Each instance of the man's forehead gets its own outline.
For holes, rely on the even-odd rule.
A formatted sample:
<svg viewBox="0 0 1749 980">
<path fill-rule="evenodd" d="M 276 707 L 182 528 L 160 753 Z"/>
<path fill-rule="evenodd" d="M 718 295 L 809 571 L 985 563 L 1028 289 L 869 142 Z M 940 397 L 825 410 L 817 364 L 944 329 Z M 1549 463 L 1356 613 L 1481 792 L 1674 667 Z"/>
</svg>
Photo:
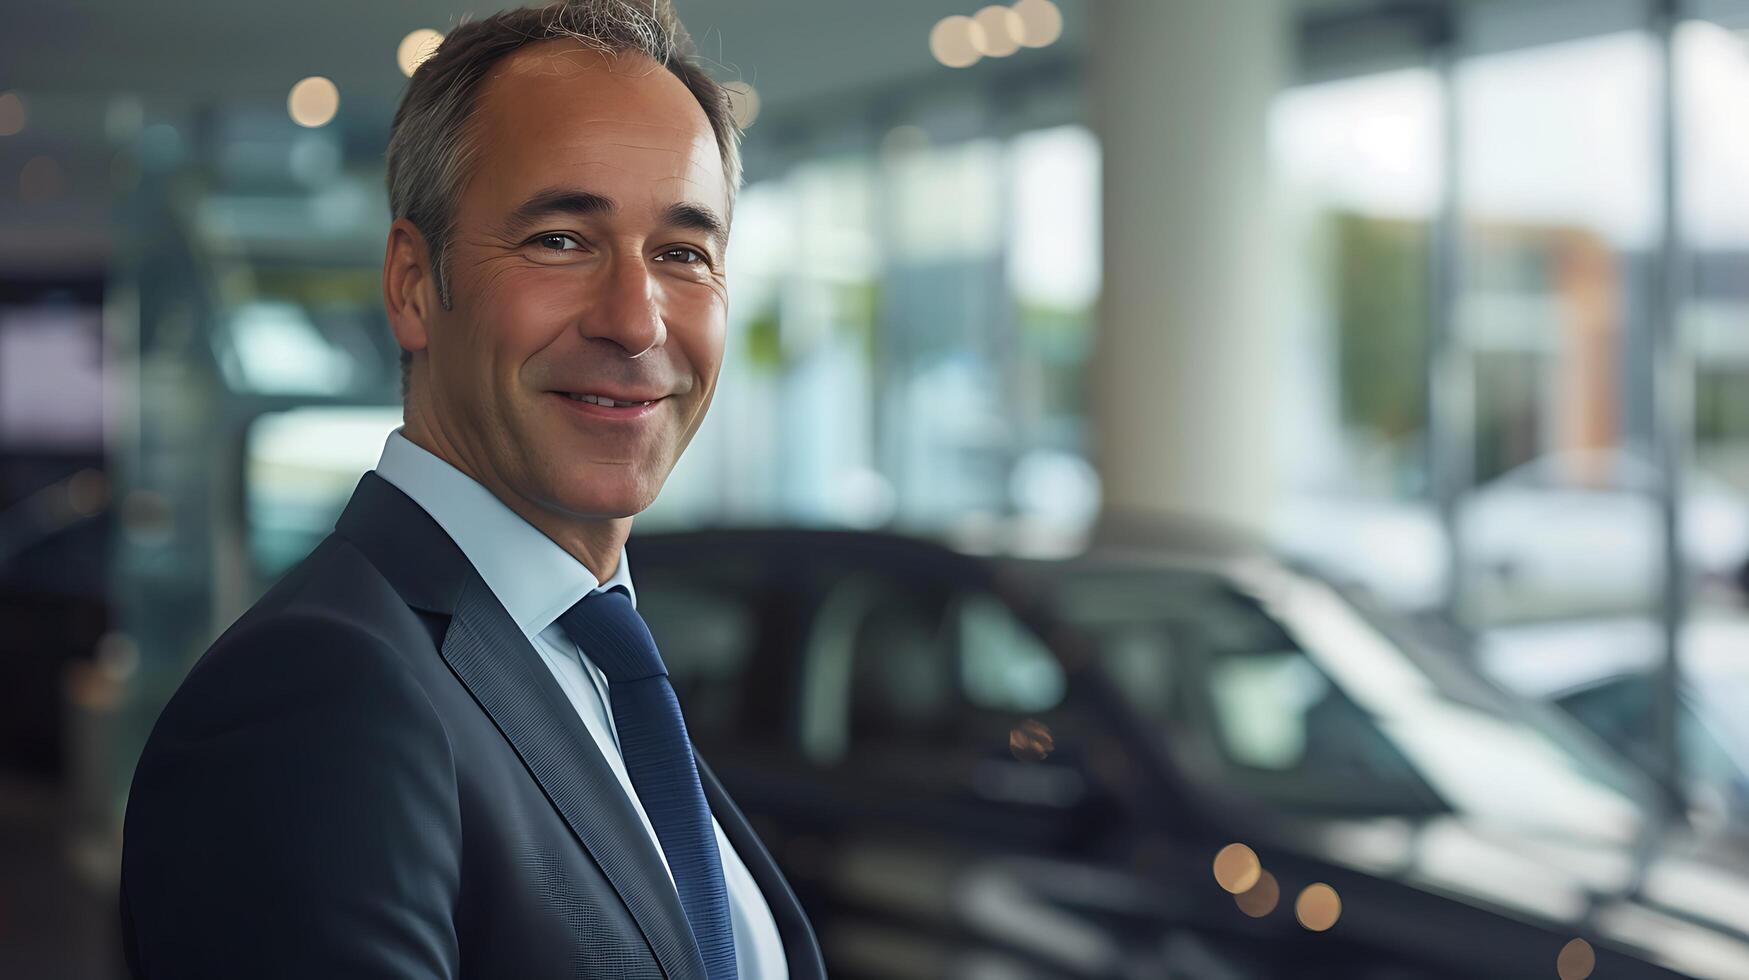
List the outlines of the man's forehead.
<svg viewBox="0 0 1749 980">
<path fill-rule="evenodd" d="M 692 199 L 720 209 L 726 205 L 727 187 L 713 129 L 695 96 L 676 76 L 646 56 L 633 52 L 609 55 L 574 42 L 542 42 L 507 57 L 489 79 L 482 94 L 476 131 L 482 150 L 475 176 L 488 176 L 499 191 L 514 194 L 567 179 L 636 183 L 659 198 Z M 617 193 L 634 200 L 643 194 Z"/>
<path fill-rule="evenodd" d="M 489 74 L 489 78 L 522 75 L 568 76 L 586 72 L 596 72 L 634 77 L 665 71 L 660 64 L 641 52 L 633 51 L 608 52 L 575 40 L 556 38 L 524 46 L 498 61 Z"/>
<path fill-rule="evenodd" d="M 519 50 L 498 62 L 489 74 L 482 91 L 482 103 L 495 103 L 495 112 L 526 105 L 532 100 L 546 102 L 552 107 L 652 110 L 675 122 L 685 121 L 709 130 L 709 121 L 696 98 L 677 76 L 640 51 L 608 53 L 568 39 L 542 41 Z"/>
</svg>

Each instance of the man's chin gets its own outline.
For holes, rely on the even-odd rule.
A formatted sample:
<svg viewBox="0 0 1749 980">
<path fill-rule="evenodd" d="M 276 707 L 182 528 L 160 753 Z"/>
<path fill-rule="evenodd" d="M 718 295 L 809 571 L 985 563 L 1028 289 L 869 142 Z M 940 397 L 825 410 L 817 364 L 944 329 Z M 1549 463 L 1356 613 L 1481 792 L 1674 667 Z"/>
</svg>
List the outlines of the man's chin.
<svg viewBox="0 0 1749 980">
<path fill-rule="evenodd" d="M 559 507 L 576 517 L 590 519 L 617 519 L 634 517 L 649 507 L 654 501 L 657 488 L 647 490 L 636 486 L 615 486 L 611 484 L 620 482 L 582 476 L 571 485 L 576 489 L 568 493 L 562 491 L 556 495 Z"/>
<path fill-rule="evenodd" d="M 559 508 L 572 517 L 587 520 L 603 520 L 626 519 L 634 517 L 648 507 L 649 503 L 590 499 L 574 501 L 560 501 Z"/>
</svg>

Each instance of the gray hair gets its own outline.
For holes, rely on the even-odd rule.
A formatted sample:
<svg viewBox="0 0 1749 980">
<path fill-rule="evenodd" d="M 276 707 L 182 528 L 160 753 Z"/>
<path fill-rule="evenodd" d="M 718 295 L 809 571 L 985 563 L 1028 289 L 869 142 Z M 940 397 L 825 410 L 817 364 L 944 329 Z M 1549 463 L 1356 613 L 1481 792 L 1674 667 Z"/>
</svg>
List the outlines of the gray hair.
<svg viewBox="0 0 1749 980">
<path fill-rule="evenodd" d="M 699 102 L 713 130 L 722 159 L 731 211 L 741 176 L 739 138 L 726 91 L 703 68 L 690 37 L 672 7 L 671 0 L 560 0 L 543 6 L 514 8 L 456 27 L 416 70 L 394 118 L 387 150 L 387 184 L 392 215 L 409 220 L 427 240 L 438 298 L 444 309 L 452 309 L 452 291 L 446 263 L 459 200 L 479 151 L 472 122 L 479 93 L 491 67 L 527 45 L 566 38 L 606 54 L 641 52 L 679 78 Z M 403 394 L 412 355 L 402 351 Z"/>
</svg>

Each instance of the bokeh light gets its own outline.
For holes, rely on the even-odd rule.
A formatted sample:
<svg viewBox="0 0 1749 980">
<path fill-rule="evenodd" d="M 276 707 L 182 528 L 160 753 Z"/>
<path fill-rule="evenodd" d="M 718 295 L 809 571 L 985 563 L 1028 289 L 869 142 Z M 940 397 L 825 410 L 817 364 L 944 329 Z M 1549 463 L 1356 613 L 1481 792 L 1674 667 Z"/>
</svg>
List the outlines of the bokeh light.
<svg viewBox="0 0 1749 980">
<path fill-rule="evenodd" d="M 1558 954 L 1556 968 L 1560 980 L 1586 980 L 1592 973 L 1595 967 L 1595 952 L 1587 941 L 1576 938 L 1566 944 Z"/>
<path fill-rule="evenodd" d="M 1017 759 L 1024 761 L 1043 761 L 1054 749 L 1054 738 L 1048 726 L 1035 719 L 1028 719 L 1010 731 L 1009 744 L 1011 752 Z"/>
<path fill-rule="evenodd" d="M 931 31 L 929 43 L 932 54 L 942 64 L 948 67 L 960 68 L 972 66 L 982 57 L 979 50 L 984 46 L 983 29 L 970 17 L 959 15 L 951 15 L 940 20 Z"/>
<path fill-rule="evenodd" d="M 1256 885 L 1260 879 L 1262 872 L 1260 861 L 1252 849 L 1241 843 L 1232 843 L 1222 848 L 1214 858 L 1213 867 L 1214 877 L 1221 888 L 1235 895 L 1242 894 Z"/>
<path fill-rule="evenodd" d="M 919 126 L 908 124 L 902 124 L 891 129 L 882 137 L 879 146 L 879 152 L 883 157 L 894 158 L 920 152 L 928 148 L 930 144 L 929 134 Z"/>
<path fill-rule="evenodd" d="M 334 83 L 325 77 L 313 76 L 301 80 L 293 86 L 288 97 L 288 110 L 292 119 L 300 125 L 313 128 L 325 125 L 336 116 L 339 103 L 339 93 Z"/>
<path fill-rule="evenodd" d="M 1022 47 L 1039 48 L 1051 44 L 1061 36 L 1063 24 L 1062 15 L 1059 8 L 1050 0 L 1018 0 L 1011 8 L 1019 19 L 1021 27 L 1016 39 Z"/>
<path fill-rule="evenodd" d="M 1019 39 L 1024 30 L 1024 24 L 1018 14 L 1010 8 L 1002 5 L 991 5 L 983 8 L 974 15 L 973 20 L 981 30 L 981 38 L 974 36 L 973 40 L 980 54 L 991 57 L 1007 57 L 1020 49 Z"/>
<path fill-rule="evenodd" d="M 1279 904 L 1280 892 L 1279 884 L 1273 875 L 1267 871 L 1262 871 L 1255 885 L 1245 891 L 1234 896 L 1234 901 L 1243 913 L 1254 918 L 1262 918 L 1272 913 Z"/>
<path fill-rule="evenodd" d="M 724 84 L 724 88 L 729 100 L 731 112 L 737 126 L 744 130 L 750 128 L 757 119 L 761 108 L 761 99 L 756 89 L 749 83 L 742 81 L 733 81 Z"/>
<path fill-rule="evenodd" d="M 0 136 L 14 135 L 22 131 L 27 121 L 27 111 L 23 98 L 15 91 L 0 92 Z"/>
<path fill-rule="evenodd" d="M 410 32 L 402 39 L 397 48 L 396 61 L 403 75 L 410 77 L 414 74 L 420 64 L 436 53 L 444 38 L 443 34 L 433 29 L 421 28 Z"/>
<path fill-rule="evenodd" d="M 1295 904 L 1295 916 L 1304 928 L 1316 932 L 1326 931 L 1336 924 L 1341 914 L 1341 901 L 1334 888 L 1325 883 L 1314 883 L 1301 890 Z"/>
</svg>

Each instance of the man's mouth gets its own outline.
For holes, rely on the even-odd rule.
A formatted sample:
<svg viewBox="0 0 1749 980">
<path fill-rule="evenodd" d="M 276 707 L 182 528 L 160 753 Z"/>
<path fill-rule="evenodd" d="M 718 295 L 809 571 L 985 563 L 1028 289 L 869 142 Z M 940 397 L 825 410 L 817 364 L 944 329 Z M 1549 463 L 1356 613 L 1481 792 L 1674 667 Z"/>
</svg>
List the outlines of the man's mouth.
<svg viewBox="0 0 1749 980">
<path fill-rule="evenodd" d="M 619 400 L 603 395 L 557 392 L 571 400 L 610 407 L 630 407 L 648 405 L 659 399 L 637 400 Z"/>
</svg>

